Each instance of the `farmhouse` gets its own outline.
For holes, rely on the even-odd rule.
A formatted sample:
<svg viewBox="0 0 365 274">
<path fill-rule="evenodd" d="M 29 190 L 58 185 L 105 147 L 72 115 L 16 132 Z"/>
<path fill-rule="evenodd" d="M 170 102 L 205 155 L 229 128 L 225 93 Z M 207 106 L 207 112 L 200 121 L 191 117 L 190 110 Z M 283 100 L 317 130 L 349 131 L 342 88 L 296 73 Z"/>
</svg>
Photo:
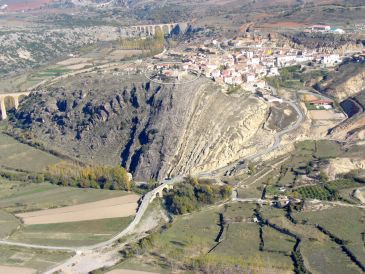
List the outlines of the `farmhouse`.
<svg viewBox="0 0 365 274">
<path fill-rule="evenodd" d="M 332 28 L 328 25 L 314 25 L 310 27 L 311 31 L 316 32 L 324 32 L 332 30 L 330 29 Z"/>
<path fill-rule="evenodd" d="M 332 109 L 333 107 L 333 101 L 329 100 L 321 99 L 320 100 L 316 100 L 310 101 L 310 105 L 312 105 L 316 107 L 317 108 Z"/>
<path fill-rule="evenodd" d="M 332 55 L 327 55 L 322 57 L 321 59 L 321 63 L 325 65 L 326 66 L 331 66 L 335 64 L 340 62 L 341 60 L 340 56 L 337 54 L 330 54 Z"/>
</svg>

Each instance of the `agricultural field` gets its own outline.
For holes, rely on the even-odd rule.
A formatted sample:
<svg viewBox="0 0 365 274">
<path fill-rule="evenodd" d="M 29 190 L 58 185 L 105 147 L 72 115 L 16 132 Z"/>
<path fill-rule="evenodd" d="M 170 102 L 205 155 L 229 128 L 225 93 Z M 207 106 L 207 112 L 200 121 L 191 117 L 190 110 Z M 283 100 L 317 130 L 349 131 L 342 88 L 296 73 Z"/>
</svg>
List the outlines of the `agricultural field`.
<svg viewBox="0 0 365 274">
<path fill-rule="evenodd" d="M 313 199 L 326 200 L 330 200 L 334 199 L 334 198 L 330 192 L 326 189 L 322 187 L 317 185 L 312 185 L 314 186 L 306 186 L 295 189 L 300 195 L 301 198 L 306 199 Z"/>
<path fill-rule="evenodd" d="M 34 274 L 38 271 L 37 270 L 30 268 L 21 267 L 9 266 L 0 265 L 0 273 L 15 274 Z"/>
<path fill-rule="evenodd" d="M 365 213 L 364 209 L 344 207 L 336 207 L 321 211 L 307 212 L 302 212 L 294 214 L 294 218 L 301 222 L 305 221 L 309 224 L 313 225 L 318 224 L 340 239 L 344 241 L 346 246 L 352 251 L 359 260 L 365 263 L 364 240 L 363 235 L 365 232 Z"/>
<path fill-rule="evenodd" d="M 195 257 L 208 252 L 216 244 L 215 240 L 220 230 L 218 223 L 219 221 L 219 212 L 215 209 L 204 209 L 204 210 L 191 214 L 177 217 L 171 227 L 160 235 L 157 245 L 157 249 L 165 256 L 176 259 L 180 258 L 180 259 L 184 258 Z"/>
<path fill-rule="evenodd" d="M 63 261 L 72 256 L 72 252 L 53 251 L 49 251 L 36 249 L 32 249 L 20 247 L 12 247 L 0 245 L 0 271 L 1 269 L 1 265 L 14 266 L 35 269 L 39 271 L 44 271 L 57 264 Z"/>
<path fill-rule="evenodd" d="M 34 148 L 28 145 L 23 144 L 12 138 L 0 132 L 0 167 L 2 166 L 7 168 L 20 169 L 34 172 L 35 171 L 41 171 L 45 169 L 48 165 L 55 164 L 61 161 L 61 159 L 55 156 L 40 150 Z"/>
<path fill-rule="evenodd" d="M 62 187 L 47 183 L 33 184 L 22 182 L 7 181 L 0 179 L 0 209 L 3 209 L 11 213 L 15 213 L 31 211 L 61 207 L 74 205 L 107 199 L 128 194 L 127 192 L 121 191 L 115 191 L 95 189 L 85 189 L 69 187 Z"/>
<path fill-rule="evenodd" d="M 64 223 L 32 225 L 26 225 L 12 234 L 9 240 L 25 243 L 45 245 L 62 246 L 85 246 L 108 240 L 128 226 L 128 225 L 133 219 L 133 217 L 125 217 L 123 218 L 115 218 L 87 221 Z"/>
<path fill-rule="evenodd" d="M 259 224 L 254 222 L 254 210 L 257 206 L 253 204 L 236 203 L 226 205 L 223 211 L 225 225 L 225 229 L 222 236 L 222 240 L 212 251 L 208 256 L 213 258 L 223 264 L 227 264 L 229 260 L 225 261 L 228 257 L 236 260 L 246 266 L 257 268 L 263 267 L 266 265 L 284 272 L 292 270 L 293 266 L 292 262 L 290 258 L 290 254 L 293 244 L 287 240 L 284 236 L 276 238 L 275 232 L 270 227 L 263 231 L 263 240 L 261 244 L 260 237 L 260 228 Z M 262 245 L 262 251 L 259 250 Z"/>
<path fill-rule="evenodd" d="M 265 226 L 264 228 L 263 226 L 263 240 L 264 244 L 263 249 L 264 251 L 269 252 L 276 253 L 284 255 L 288 257 L 291 253 L 295 244 L 295 240 L 292 238 L 269 227 Z"/>
<path fill-rule="evenodd" d="M 6 211 L 0 210 L 0 239 L 5 237 L 9 235 L 21 225 L 19 224 L 21 224 L 19 220 L 11 214 L 7 213 Z"/>
<path fill-rule="evenodd" d="M 126 195 L 128 192 L 93 189 L 84 189 L 68 187 L 62 187 L 46 183 L 42 183 L 36 184 L 32 183 L 9 181 L 0 178 L 0 237 L 22 242 L 37 244 L 67 246 L 80 246 L 92 244 L 110 239 L 113 235 L 122 230 L 131 222 L 135 213 L 137 195 Z M 30 215 L 53 212 L 51 210 L 61 211 L 54 215 L 43 215 L 39 217 L 44 221 L 39 224 L 35 224 L 27 225 L 27 223 L 35 223 L 24 217 Z M 17 218 L 13 215 L 21 212 L 28 212 L 22 214 Z M 76 210 L 63 214 L 61 213 L 73 208 Z M 51 224 L 43 224 L 54 221 L 59 223 Z M 94 220 L 81 221 L 90 218 Z M 21 224 L 20 217 L 24 218 Z M 65 217 L 72 217 L 70 220 Z M 29 219 L 34 221 L 34 217 Z"/>
<path fill-rule="evenodd" d="M 253 269 L 257 269 L 268 266 L 277 269 L 284 273 L 291 272 L 293 268 L 293 264 L 290 257 L 291 249 L 295 243 L 284 235 L 278 235 L 268 227 L 264 233 L 265 241 L 267 241 L 267 247 L 265 246 L 263 251 L 260 251 L 260 226 L 253 221 L 254 215 L 255 204 L 246 204 L 238 202 L 236 203 L 229 203 L 214 209 L 209 207 L 193 213 L 176 217 L 175 221 L 164 230 L 158 233 L 148 254 L 143 254 L 143 263 L 140 256 L 128 258 L 117 266 L 118 269 L 132 269 L 156 272 L 161 273 L 168 273 L 167 270 L 174 266 L 177 261 L 186 265 L 195 265 L 195 262 L 205 262 L 228 266 L 237 265 L 244 268 Z M 223 214 L 224 222 L 224 229 L 221 234 L 220 214 Z"/>
<path fill-rule="evenodd" d="M 285 217 L 285 211 L 278 209 L 269 210 L 268 207 L 264 207 L 262 210 L 263 217 L 268 219 L 270 223 L 274 224 L 282 229 L 289 231 L 293 233 L 301 238 L 301 242 L 299 246 L 299 250 L 304 260 L 305 267 L 310 271 L 314 273 L 327 273 L 328 269 L 332 270 L 328 273 L 361 273 L 359 267 L 342 251 L 341 246 L 330 239 L 330 237 L 322 232 L 314 226 L 310 224 L 310 220 L 304 219 L 307 213 L 303 212 L 299 212 L 292 214 L 298 223 L 294 224 Z M 342 215 L 336 215 L 337 217 L 332 219 L 334 226 L 337 226 L 338 216 L 344 216 Z M 344 221 L 350 226 L 354 225 L 349 219 Z M 322 213 L 328 210 L 317 212 L 323 216 L 327 215 Z M 359 228 L 363 227 L 360 225 L 355 225 Z M 313 224 L 318 220 L 321 220 L 320 216 Z M 349 218 L 353 218 L 352 214 Z"/>
<path fill-rule="evenodd" d="M 139 196 L 134 194 L 102 200 L 96 202 L 86 203 L 70 206 L 52 209 L 47 209 L 39 211 L 35 211 L 16 214 L 17 217 L 20 218 L 25 225 L 44 224 L 49 224 L 73 222 L 95 220 L 122 217 L 127 217 L 135 214 L 138 204 Z"/>
<path fill-rule="evenodd" d="M 322 242 L 314 239 L 310 239 L 307 241 L 303 241 L 300 248 L 306 267 L 313 273 L 346 273 L 350 274 L 354 273 L 362 273 L 360 269 L 343 253 L 340 247 L 330 240 L 326 240 Z"/>
</svg>

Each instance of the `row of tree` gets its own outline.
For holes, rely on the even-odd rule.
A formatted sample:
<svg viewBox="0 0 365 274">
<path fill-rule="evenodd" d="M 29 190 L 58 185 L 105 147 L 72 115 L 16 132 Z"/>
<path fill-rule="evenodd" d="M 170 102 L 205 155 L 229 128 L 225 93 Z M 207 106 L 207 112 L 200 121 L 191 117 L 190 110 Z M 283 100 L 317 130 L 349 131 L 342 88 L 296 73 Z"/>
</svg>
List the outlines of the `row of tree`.
<svg viewBox="0 0 365 274">
<path fill-rule="evenodd" d="M 46 176 L 46 180 L 54 184 L 86 188 L 96 188 L 116 190 L 123 190 L 130 191 L 132 188 L 132 181 L 127 172 L 123 167 L 119 166 L 112 167 L 106 166 L 85 166 L 85 167 L 74 164 L 66 163 L 53 165 L 48 167 Z"/>
</svg>

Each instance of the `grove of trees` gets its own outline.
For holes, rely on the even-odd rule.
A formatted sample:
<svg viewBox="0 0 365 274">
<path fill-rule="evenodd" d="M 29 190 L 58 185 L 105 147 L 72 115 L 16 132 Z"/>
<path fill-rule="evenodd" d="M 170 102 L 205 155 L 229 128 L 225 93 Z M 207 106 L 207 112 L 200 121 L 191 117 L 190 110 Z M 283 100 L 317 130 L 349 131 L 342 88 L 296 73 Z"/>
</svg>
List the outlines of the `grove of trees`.
<svg viewBox="0 0 365 274">
<path fill-rule="evenodd" d="M 165 205 L 169 211 L 175 214 L 183 214 L 192 212 L 200 207 L 204 205 L 211 204 L 215 203 L 221 200 L 228 199 L 230 196 L 231 198 L 232 190 L 231 186 L 224 185 L 222 186 L 203 182 L 191 177 L 186 180 L 186 182 L 175 185 L 173 189 L 170 190 L 164 194 L 165 201 Z"/>
<path fill-rule="evenodd" d="M 123 167 L 119 166 L 112 167 L 106 166 L 87 166 L 83 167 L 78 165 L 66 164 L 59 164 L 48 167 L 45 177 L 46 180 L 59 185 L 80 187 L 83 188 L 97 188 L 115 190 L 124 190 L 129 191 L 132 187 L 132 182 L 129 177 L 127 171 Z"/>
</svg>

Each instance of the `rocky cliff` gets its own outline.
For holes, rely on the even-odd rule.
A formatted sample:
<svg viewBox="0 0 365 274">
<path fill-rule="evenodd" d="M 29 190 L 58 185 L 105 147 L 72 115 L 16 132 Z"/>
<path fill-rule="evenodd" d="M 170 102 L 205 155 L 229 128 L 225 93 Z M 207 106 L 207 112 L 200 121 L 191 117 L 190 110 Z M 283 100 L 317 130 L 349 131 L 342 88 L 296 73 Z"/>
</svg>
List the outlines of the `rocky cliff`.
<svg viewBox="0 0 365 274">
<path fill-rule="evenodd" d="M 141 75 L 117 77 L 110 74 L 93 73 L 75 77 L 46 89 L 35 92 L 22 103 L 19 110 L 10 120 L 13 125 L 31 131 L 37 140 L 43 142 L 45 146 L 80 159 L 88 163 L 113 165 L 121 163 L 139 179 L 159 178 L 174 174 L 183 174 L 217 167 L 237 159 L 244 154 L 243 146 L 248 140 L 253 139 L 257 130 L 261 127 L 267 116 L 267 105 L 256 98 L 243 97 L 231 97 L 224 94 L 211 82 L 202 78 L 191 83 L 177 86 L 165 86 L 149 82 Z"/>
</svg>

